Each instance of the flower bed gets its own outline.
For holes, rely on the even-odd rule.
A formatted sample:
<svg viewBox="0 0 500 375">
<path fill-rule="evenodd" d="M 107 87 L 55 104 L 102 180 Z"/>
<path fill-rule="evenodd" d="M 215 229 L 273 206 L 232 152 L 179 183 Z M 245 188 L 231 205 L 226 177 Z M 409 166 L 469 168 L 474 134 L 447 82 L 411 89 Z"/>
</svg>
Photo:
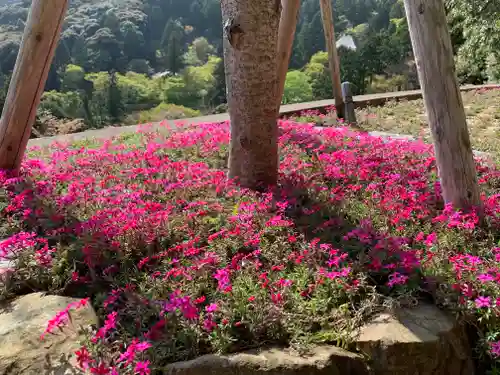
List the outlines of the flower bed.
<svg viewBox="0 0 500 375">
<path fill-rule="evenodd" d="M 69 306 L 48 323 L 46 334 L 54 333 L 70 319 L 72 309 L 91 301 L 103 321 L 76 353 L 79 364 L 97 374 L 147 374 L 170 363 L 210 353 L 227 353 L 271 345 L 288 345 L 299 348 L 328 343 L 349 348 L 352 331 L 374 312 L 391 305 L 412 305 L 424 297 L 477 323 L 480 335 L 478 343 L 483 356 L 500 356 L 500 305 L 498 281 L 500 277 L 499 218 L 499 173 L 493 166 L 478 165 L 486 216 L 486 226 L 479 228 L 476 214 L 462 214 L 442 205 L 431 146 L 418 142 L 388 141 L 343 129 L 315 129 L 312 125 L 281 122 L 279 186 L 272 193 L 258 194 L 240 189 L 235 183 L 226 180 L 225 166 L 229 134 L 229 124 L 184 125 L 169 135 L 141 132 L 89 147 L 53 146 L 50 151 L 34 149 L 24 163 L 21 177 L 12 178 L 2 173 L 2 216 L 0 256 L 9 261 L 13 270 L 1 289 L 4 298 L 34 289 L 81 297 L 83 302 Z"/>
</svg>

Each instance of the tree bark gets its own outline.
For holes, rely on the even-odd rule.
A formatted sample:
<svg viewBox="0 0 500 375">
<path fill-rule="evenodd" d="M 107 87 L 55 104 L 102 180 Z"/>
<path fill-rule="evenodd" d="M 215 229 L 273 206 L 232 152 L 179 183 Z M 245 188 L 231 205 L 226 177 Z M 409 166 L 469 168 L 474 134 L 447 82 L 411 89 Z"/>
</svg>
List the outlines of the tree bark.
<svg viewBox="0 0 500 375">
<path fill-rule="evenodd" d="M 450 36 L 447 24 L 444 5 L 442 0 L 404 0 L 414 54 L 428 118 L 433 137 L 437 164 L 444 199 L 446 203 L 451 203 L 454 207 L 466 210 L 476 207 L 480 208 L 481 203 L 476 171 L 466 120 L 464 108 L 455 73 L 455 67 Z"/>
<path fill-rule="evenodd" d="M 278 91 L 277 58 L 277 47 L 278 29 L 281 10 L 280 0 L 222 0 L 221 4 L 224 27 L 224 57 L 229 113 L 231 124 L 231 136 L 229 156 L 229 178 L 235 178 L 244 187 L 258 190 L 262 190 L 276 184 L 278 171 L 277 120 L 278 112 L 276 102 Z"/>
<path fill-rule="evenodd" d="M 340 118 L 344 118 L 344 106 L 341 87 L 340 66 L 339 59 L 337 51 L 335 33 L 334 29 L 333 14 L 331 0 L 320 0 L 321 13 L 327 50 L 329 59 L 329 64 L 332 82 L 333 92 L 337 113 Z"/>
<path fill-rule="evenodd" d="M 281 17 L 279 25 L 278 42 L 278 81 L 279 79 L 278 88 L 279 88 L 277 104 L 279 110 L 282 99 L 288 70 L 296 28 L 300 5 L 300 0 L 282 0 L 282 8 Z"/>
<path fill-rule="evenodd" d="M 68 0 L 33 0 L 12 77 L 0 122 L 0 169 L 5 169 L 18 171 L 21 164 L 36 116 L 36 112 L 41 98 L 60 35 Z"/>
</svg>

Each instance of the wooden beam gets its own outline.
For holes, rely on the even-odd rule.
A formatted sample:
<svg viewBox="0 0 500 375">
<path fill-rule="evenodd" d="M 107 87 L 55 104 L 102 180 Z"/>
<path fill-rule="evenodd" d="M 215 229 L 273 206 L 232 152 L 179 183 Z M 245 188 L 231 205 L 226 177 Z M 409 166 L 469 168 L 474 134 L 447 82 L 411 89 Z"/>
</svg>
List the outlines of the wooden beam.
<svg viewBox="0 0 500 375">
<path fill-rule="evenodd" d="M 329 59 L 329 64 L 331 75 L 334 99 L 335 99 L 335 104 L 339 117 L 344 118 L 344 110 L 341 87 L 340 66 L 339 59 L 337 51 L 334 27 L 332 5 L 331 0 L 320 0 L 321 13 L 327 50 Z"/>
<path fill-rule="evenodd" d="M 26 24 L 20 48 L 0 121 L 0 169 L 5 169 L 18 171 L 20 167 L 36 116 L 36 112 L 43 92 L 51 64 L 58 42 L 67 7 L 68 0 L 33 0 Z"/>
<path fill-rule="evenodd" d="M 446 203 L 450 203 L 457 208 L 468 210 L 473 207 L 479 207 L 481 203 L 474 160 L 466 121 L 466 117 L 456 76 L 451 40 L 448 28 L 443 0 L 404 0 L 411 40 L 416 61 L 421 88 L 434 143 L 436 160 L 440 179 L 443 197 Z"/>
<path fill-rule="evenodd" d="M 288 72 L 289 64 L 296 28 L 300 5 L 300 0 L 282 0 L 282 9 L 279 27 L 278 40 L 278 88 L 279 90 L 277 100 L 277 106 L 280 107 L 283 95 L 287 72 Z"/>
</svg>

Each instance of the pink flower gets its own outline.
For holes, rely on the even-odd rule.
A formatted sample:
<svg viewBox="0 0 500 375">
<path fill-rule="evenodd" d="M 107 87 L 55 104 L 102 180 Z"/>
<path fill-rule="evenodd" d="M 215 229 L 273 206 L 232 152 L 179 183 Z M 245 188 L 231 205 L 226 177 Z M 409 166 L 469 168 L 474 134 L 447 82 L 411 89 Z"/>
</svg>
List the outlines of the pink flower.
<svg viewBox="0 0 500 375">
<path fill-rule="evenodd" d="M 92 362 L 90 354 L 85 346 L 82 346 L 79 350 L 75 351 L 76 359 L 79 366 L 80 367 L 85 370 L 89 368 L 89 364 Z"/>
<path fill-rule="evenodd" d="M 481 308 L 487 308 L 491 306 L 491 299 L 492 298 L 488 297 L 481 296 L 475 299 L 475 304 L 476 308 L 480 309 Z"/>
<path fill-rule="evenodd" d="M 476 278 L 482 283 L 486 283 L 490 281 L 494 280 L 494 277 L 489 274 L 485 273 L 487 274 L 481 274 Z"/>
<path fill-rule="evenodd" d="M 210 313 L 216 312 L 218 309 L 218 305 L 216 303 L 213 303 L 209 304 L 209 305 L 205 307 L 205 310 Z"/>
<path fill-rule="evenodd" d="M 106 375 L 110 374 L 110 368 L 105 365 L 105 364 L 101 362 L 97 367 L 91 367 L 90 372 L 92 373 L 90 374 L 101 375 Z"/>
<path fill-rule="evenodd" d="M 437 234 L 436 233 L 432 233 L 428 235 L 424 243 L 425 243 L 425 245 L 429 247 L 436 243 L 437 238 Z"/>
<path fill-rule="evenodd" d="M 498 341 L 490 343 L 490 350 L 493 356 L 496 357 L 500 357 L 500 341 Z"/>
<path fill-rule="evenodd" d="M 150 371 L 149 367 L 150 361 L 148 360 L 144 361 L 140 361 L 136 363 L 135 370 L 135 374 L 140 375 L 149 375 L 151 371 Z"/>
<path fill-rule="evenodd" d="M 203 325 L 204 329 L 209 332 L 210 332 L 218 325 L 210 318 L 208 318 L 204 320 Z"/>
<path fill-rule="evenodd" d="M 149 342 L 145 341 L 143 342 L 141 342 L 136 345 L 135 346 L 135 347 L 138 352 L 142 352 L 147 350 L 148 349 L 152 347 L 152 346 Z"/>
</svg>

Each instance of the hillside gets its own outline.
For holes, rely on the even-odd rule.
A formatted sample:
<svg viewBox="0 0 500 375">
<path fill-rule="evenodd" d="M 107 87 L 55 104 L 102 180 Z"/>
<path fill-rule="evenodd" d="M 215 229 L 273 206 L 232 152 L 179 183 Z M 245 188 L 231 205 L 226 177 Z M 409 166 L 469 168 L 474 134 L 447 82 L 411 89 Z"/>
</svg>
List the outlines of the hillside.
<svg viewBox="0 0 500 375">
<path fill-rule="evenodd" d="M 42 104 L 43 115 L 59 121 L 83 119 L 86 127 L 98 127 L 130 121 L 148 121 L 180 117 L 193 110 L 205 113 L 224 110 L 225 84 L 222 56 L 222 24 L 219 0 L 72 0 L 70 5 L 60 42 L 50 71 Z M 353 36 L 357 50 L 340 49 L 341 79 L 353 83 L 354 94 L 412 89 L 418 85 L 403 6 L 401 0 L 333 0 L 335 26 L 338 37 L 347 34 Z M 471 14 L 464 0 L 449 0 L 450 23 L 461 83 L 480 83 L 500 78 L 497 35 L 493 20 L 500 12 L 488 0 L 480 0 L 486 5 Z M 332 91 L 326 54 L 319 4 L 318 0 L 303 0 L 297 29 L 283 103 L 289 103 L 330 98 Z M 0 0 L 0 108 L 5 97 L 8 81 L 14 65 L 30 1 L 24 0 Z M 47 134 L 45 125 L 38 128 L 40 134 Z M 165 109 L 166 102 L 177 107 Z M 473 27 L 481 24 L 480 33 Z M 141 113 L 153 109 L 152 113 Z"/>
</svg>

